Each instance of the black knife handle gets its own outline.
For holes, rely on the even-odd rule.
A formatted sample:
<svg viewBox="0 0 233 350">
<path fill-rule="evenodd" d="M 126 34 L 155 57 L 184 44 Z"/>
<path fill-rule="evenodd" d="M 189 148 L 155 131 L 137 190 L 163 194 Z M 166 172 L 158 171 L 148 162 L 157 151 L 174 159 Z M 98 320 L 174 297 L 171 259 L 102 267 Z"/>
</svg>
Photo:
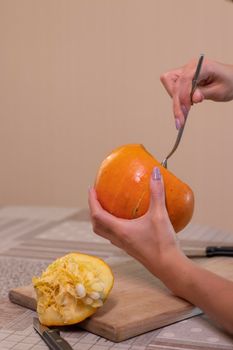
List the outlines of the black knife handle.
<svg viewBox="0 0 233 350">
<path fill-rule="evenodd" d="M 50 349 L 53 350 L 72 350 L 72 348 L 68 342 L 63 338 L 61 337 L 59 332 L 56 330 L 51 330 L 53 329 L 46 331 L 43 332 L 43 336 L 42 336 L 44 340 L 47 344 Z"/>
<path fill-rule="evenodd" d="M 210 246 L 206 248 L 206 255 L 207 257 L 220 256 L 226 256 L 233 257 L 233 246 L 222 246 L 218 247 L 214 246 Z"/>
</svg>

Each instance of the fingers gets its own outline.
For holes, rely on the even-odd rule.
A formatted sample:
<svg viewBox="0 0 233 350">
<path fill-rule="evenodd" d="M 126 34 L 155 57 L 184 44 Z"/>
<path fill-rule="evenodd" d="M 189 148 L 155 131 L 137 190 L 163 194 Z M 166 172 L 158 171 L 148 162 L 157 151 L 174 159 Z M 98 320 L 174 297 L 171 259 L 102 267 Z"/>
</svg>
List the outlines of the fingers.
<svg viewBox="0 0 233 350">
<path fill-rule="evenodd" d="M 169 95 L 173 98 L 173 109 L 175 120 L 175 125 L 178 130 L 184 123 L 191 105 L 190 97 L 187 93 L 190 89 L 190 80 L 182 78 L 183 71 L 183 67 L 178 69 L 164 73 L 160 78 L 161 81 Z M 183 80 L 181 85 L 181 79 Z"/>
<path fill-rule="evenodd" d="M 226 96 L 226 92 L 223 86 L 219 86 L 221 85 L 217 83 L 213 83 L 208 85 L 200 87 L 200 91 L 204 99 L 216 101 L 227 101 Z"/>
<path fill-rule="evenodd" d="M 181 73 L 181 69 L 177 69 L 172 71 L 167 72 L 162 75 L 161 75 L 160 79 L 163 85 L 170 96 L 171 97 L 173 97 L 173 92 L 175 84 Z"/>
<path fill-rule="evenodd" d="M 118 220 L 121 220 L 112 215 L 102 208 L 97 198 L 97 196 L 96 192 L 94 188 L 90 188 L 89 191 L 88 202 L 90 210 L 92 224 L 93 226 L 93 231 L 97 234 L 109 240 L 114 243 L 116 243 L 112 241 L 115 239 L 115 232 L 119 231 L 117 229 L 119 225 Z"/>
<path fill-rule="evenodd" d="M 176 128 L 178 129 L 183 126 L 190 110 L 191 106 L 191 102 L 192 102 L 190 97 L 191 85 L 191 79 L 189 76 L 185 76 L 183 71 L 181 75 L 178 79 L 174 88 L 173 99 L 173 112 L 175 117 L 176 123 Z"/>
<path fill-rule="evenodd" d="M 167 242 L 170 241 L 174 234 L 174 229 L 170 220 L 167 209 L 166 204 L 165 192 L 163 179 L 159 168 L 157 167 L 153 169 L 150 183 L 151 193 L 150 204 L 149 209 L 147 215 L 149 215 L 157 232 L 157 238 L 162 245 Z"/>
<path fill-rule="evenodd" d="M 155 167 L 152 172 L 150 183 L 151 194 L 149 211 L 155 213 L 162 214 L 160 213 L 166 212 L 165 198 L 164 185 L 161 173 L 159 167 Z"/>
<path fill-rule="evenodd" d="M 88 202 L 90 210 L 91 216 L 97 215 L 94 213 L 98 213 L 101 210 L 101 206 L 97 199 L 97 195 L 95 190 L 92 186 L 91 188 L 89 188 L 88 198 Z"/>
<path fill-rule="evenodd" d="M 206 97 L 205 97 L 203 92 L 202 89 L 197 88 L 194 93 L 192 98 L 192 102 L 195 104 L 202 102 Z"/>
<path fill-rule="evenodd" d="M 173 98 L 173 111 L 175 118 L 175 125 L 178 130 L 183 126 L 187 117 L 189 109 L 184 105 L 181 104 L 180 97 L 177 92 L 175 92 Z"/>
<path fill-rule="evenodd" d="M 192 81 L 195 71 L 197 62 L 194 60 L 186 65 L 178 69 L 167 72 L 162 75 L 160 79 L 168 93 L 172 97 L 173 101 L 173 111 L 175 119 L 175 124 L 177 129 L 180 129 L 184 124 L 187 117 L 192 104 L 201 102 L 206 98 L 208 94 L 208 90 L 206 94 L 202 87 L 196 89 L 191 100 L 190 94 L 192 87 Z"/>
</svg>

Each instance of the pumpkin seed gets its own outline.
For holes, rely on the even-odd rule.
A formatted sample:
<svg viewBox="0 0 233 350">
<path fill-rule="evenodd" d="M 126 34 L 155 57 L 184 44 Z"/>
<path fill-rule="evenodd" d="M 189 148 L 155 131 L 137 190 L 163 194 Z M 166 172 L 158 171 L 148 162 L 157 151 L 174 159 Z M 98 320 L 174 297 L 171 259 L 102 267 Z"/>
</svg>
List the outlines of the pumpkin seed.
<svg viewBox="0 0 233 350">
<path fill-rule="evenodd" d="M 83 302 L 87 305 L 91 305 L 93 303 L 93 299 L 89 297 L 85 297 L 84 299 L 83 297 Z"/>
<path fill-rule="evenodd" d="M 96 300 L 100 299 L 100 294 L 98 292 L 94 291 L 88 294 L 90 298 L 94 299 L 92 300 Z"/>
<path fill-rule="evenodd" d="M 76 289 L 77 296 L 80 298 L 84 298 L 86 295 L 86 290 L 83 284 L 79 283 L 80 284 L 77 284 L 75 289 Z"/>
</svg>

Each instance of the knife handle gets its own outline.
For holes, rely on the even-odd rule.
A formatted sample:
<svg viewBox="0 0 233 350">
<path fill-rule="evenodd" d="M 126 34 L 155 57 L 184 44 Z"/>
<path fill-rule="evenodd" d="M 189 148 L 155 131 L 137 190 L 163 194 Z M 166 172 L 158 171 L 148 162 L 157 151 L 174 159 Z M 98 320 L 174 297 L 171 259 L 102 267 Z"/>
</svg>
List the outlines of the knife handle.
<svg viewBox="0 0 233 350">
<path fill-rule="evenodd" d="M 63 338 L 60 336 L 60 332 L 58 330 L 54 330 L 50 329 L 52 330 L 47 330 L 43 332 L 43 338 L 45 342 L 46 342 L 50 350 L 72 350 L 72 348 L 68 342 Z"/>
<path fill-rule="evenodd" d="M 222 246 L 218 247 L 214 246 L 210 246 L 206 248 L 206 255 L 207 257 L 218 256 L 226 256 L 233 257 L 233 246 Z"/>
</svg>

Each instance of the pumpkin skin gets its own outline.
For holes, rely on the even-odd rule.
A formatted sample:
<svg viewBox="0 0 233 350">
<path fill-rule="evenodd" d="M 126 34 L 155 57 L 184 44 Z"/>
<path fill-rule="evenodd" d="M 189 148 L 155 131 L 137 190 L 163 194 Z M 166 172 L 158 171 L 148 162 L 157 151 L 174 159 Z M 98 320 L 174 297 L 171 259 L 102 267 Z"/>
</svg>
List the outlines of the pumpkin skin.
<svg viewBox="0 0 233 350">
<path fill-rule="evenodd" d="M 166 205 L 168 214 L 175 231 L 178 232 L 184 228 L 192 218 L 194 207 L 194 196 L 191 188 L 166 169 L 140 144 L 129 144 L 116 148 L 102 163 L 96 176 L 95 187 L 97 197 L 102 207 L 110 213 L 117 217 L 127 219 L 135 219 L 145 214 L 149 208 L 150 196 L 150 179 L 152 171 L 154 167 L 159 167 L 162 175 L 165 187 Z"/>
</svg>

